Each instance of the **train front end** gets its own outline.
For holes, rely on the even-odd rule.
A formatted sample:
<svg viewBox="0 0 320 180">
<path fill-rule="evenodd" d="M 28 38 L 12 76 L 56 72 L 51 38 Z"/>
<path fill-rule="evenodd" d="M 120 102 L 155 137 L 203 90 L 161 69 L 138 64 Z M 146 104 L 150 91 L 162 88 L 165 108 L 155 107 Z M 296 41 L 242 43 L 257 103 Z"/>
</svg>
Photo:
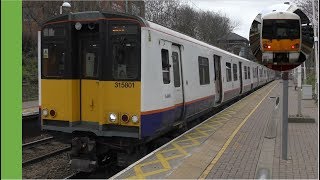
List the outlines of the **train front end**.
<svg viewBox="0 0 320 180">
<path fill-rule="evenodd" d="M 280 64 L 287 63 L 297 63 L 300 54 L 301 46 L 301 26 L 300 17 L 294 13 L 286 12 L 273 12 L 263 16 L 262 20 L 261 45 L 262 57 L 262 61 L 266 63 Z"/>
<path fill-rule="evenodd" d="M 143 20 L 136 17 L 120 14 L 114 14 L 95 12 L 83 12 L 81 13 L 73 13 L 57 17 L 46 22 L 43 26 L 41 32 L 41 114 L 42 126 L 43 130 L 72 134 L 71 164 L 74 169 L 82 171 L 91 171 L 98 165 L 117 157 L 117 161 L 121 162 L 121 154 L 127 154 L 134 142 L 138 143 L 140 138 L 141 70 L 141 28 L 144 24 Z"/>
</svg>

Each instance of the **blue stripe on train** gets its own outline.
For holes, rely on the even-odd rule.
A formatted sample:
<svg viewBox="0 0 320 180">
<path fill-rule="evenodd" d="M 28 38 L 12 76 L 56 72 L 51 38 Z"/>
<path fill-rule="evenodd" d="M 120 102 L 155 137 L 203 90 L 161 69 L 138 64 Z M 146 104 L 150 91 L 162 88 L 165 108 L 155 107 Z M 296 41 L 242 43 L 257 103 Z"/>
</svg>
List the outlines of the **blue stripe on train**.
<svg viewBox="0 0 320 180">
<path fill-rule="evenodd" d="M 178 116 L 180 115 L 182 110 L 182 106 L 181 106 L 176 107 L 176 108 L 165 111 L 152 114 L 144 115 L 141 116 L 141 136 L 142 138 L 146 137 L 151 136 L 166 129 L 170 126 L 176 121 Z M 202 111 L 200 110 L 204 109 L 210 105 L 214 102 L 214 96 L 210 98 L 209 98 L 186 105 L 186 116 L 188 116 L 196 113 Z"/>
</svg>

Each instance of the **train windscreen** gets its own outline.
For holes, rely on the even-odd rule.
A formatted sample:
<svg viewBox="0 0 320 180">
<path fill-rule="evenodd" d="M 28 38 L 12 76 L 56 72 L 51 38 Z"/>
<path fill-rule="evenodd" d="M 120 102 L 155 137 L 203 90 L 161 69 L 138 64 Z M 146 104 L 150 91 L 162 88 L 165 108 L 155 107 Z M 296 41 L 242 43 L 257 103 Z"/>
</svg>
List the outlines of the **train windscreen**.
<svg viewBox="0 0 320 180">
<path fill-rule="evenodd" d="M 282 19 L 280 20 L 268 19 L 263 21 L 262 38 L 265 39 L 300 39 L 300 24 L 299 20 L 294 20 Z"/>
<path fill-rule="evenodd" d="M 129 24 L 118 24 L 111 26 L 111 36 L 112 60 L 112 75 L 114 80 L 130 80 L 137 79 L 139 75 L 140 59 L 139 61 L 138 27 L 137 25 Z"/>
<path fill-rule="evenodd" d="M 43 38 L 42 47 L 42 75 L 46 77 L 59 77 L 63 76 L 65 72 L 65 68 L 67 57 L 65 41 L 65 31 L 64 27 L 58 26 L 50 26 L 45 28 L 44 28 L 42 32 L 42 40 Z"/>
<path fill-rule="evenodd" d="M 88 22 L 81 22 L 59 23 L 47 25 L 42 29 L 42 78 L 75 79 L 93 79 L 119 81 L 136 81 L 141 79 L 140 70 L 141 61 L 140 58 L 140 26 L 135 23 L 124 21 L 90 21 Z"/>
</svg>

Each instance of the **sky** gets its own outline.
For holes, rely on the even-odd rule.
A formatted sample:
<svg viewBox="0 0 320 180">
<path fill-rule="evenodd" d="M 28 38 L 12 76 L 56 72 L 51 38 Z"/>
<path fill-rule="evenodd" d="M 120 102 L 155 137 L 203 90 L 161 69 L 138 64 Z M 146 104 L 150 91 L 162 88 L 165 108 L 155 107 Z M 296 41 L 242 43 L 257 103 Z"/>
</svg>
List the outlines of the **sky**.
<svg viewBox="0 0 320 180">
<path fill-rule="evenodd" d="M 201 10 L 210 10 L 215 12 L 219 12 L 226 15 L 228 17 L 233 21 L 238 22 L 239 26 L 234 30 L 234 32 L 248 39 L 249 35 L 249 31 L 251 26 L 251 24 L 254 19 L 260 12 L 263 14 L 267 12 L 271 12 L 272 9 L 281 10 L 285 10 L 288 5 L 285 5 L 284 2 L 289 2 L 292 4 L 289 0 L 189 0 L 188 4 L 196 9 Z"/>
</svg>

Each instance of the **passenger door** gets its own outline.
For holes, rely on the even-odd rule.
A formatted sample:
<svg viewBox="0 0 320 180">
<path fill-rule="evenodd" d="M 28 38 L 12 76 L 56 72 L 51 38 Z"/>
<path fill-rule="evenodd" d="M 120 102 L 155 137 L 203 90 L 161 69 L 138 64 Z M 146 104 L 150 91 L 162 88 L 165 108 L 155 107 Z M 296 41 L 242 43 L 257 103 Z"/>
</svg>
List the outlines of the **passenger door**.
<svg viewBox="0 0 320 180">
<path fill-rule="evenodd" d="M 184 103 L 183 96 L 182 82 L 181 71 L 181 63 L 180 65 L 181 59 L 180 49 L 178 46 L 174 45 L 172 45 L 172 53 L 171 55 L 173 67 L 174 93 L 174 102 L 176 107 L 175 114 L 175 119 L 180 119 L 181 115 L 182 117 Z"/>
<path fill-rule="evenodd" d="M 99 100 L 98 96 L 99 92 L 99 53 L 98 48 L 99 50 L 99 40 L 95 38 L 80 37 L 78 43 L 79 41 L 79 52 L 80 70 L 80 115 L 81 121 L 92 122 L 97 122 L 99 118 L 99 114 L 98 110 L 99 106 Z"/>
<path fill-rule="evenodd" d="M 242 94 L 243 90 L 243 84 L 242 71 L 242 62 L 239 62 L 239 72 L 240 78 L 239 76 L 240 80 L 239 78 L 240 82 L 240 94 Z"/>
<path fill-rule="evenodd" d="M 260 80 L 259 73 L 259 67 L 257 65 L 256 70 L 257 82 L 257 86 L 259 86 L 259 78 Z"/>
</svg>

